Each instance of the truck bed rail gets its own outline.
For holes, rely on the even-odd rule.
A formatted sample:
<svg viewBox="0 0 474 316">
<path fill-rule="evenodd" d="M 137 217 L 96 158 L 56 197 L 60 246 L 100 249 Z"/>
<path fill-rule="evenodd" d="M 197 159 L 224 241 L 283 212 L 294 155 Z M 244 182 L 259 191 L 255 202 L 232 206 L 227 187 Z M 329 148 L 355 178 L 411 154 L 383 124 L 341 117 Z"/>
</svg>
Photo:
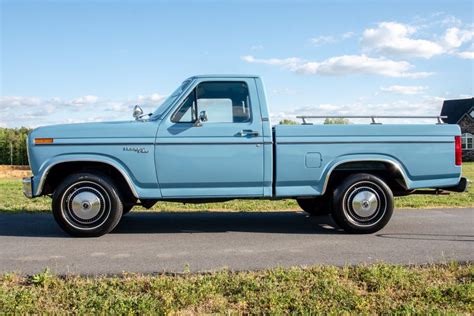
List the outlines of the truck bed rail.
<svg viewBox="0 0 474 316">
<path fill-rule="evenodd" d="M 371 119 L 371 124 L 382 124 L 375 121 L 377 119 L 382 119 L 386 118 L 393 119 L 437 119 L 438 124 L 443 124 L 442 119 L 448 118 L 445 116 L 395 116 L 373 115 L 366 116 L 352 115 L 323 115 L 319 116 L 309 115 L 304 115 L 300 116 L 296 116 L 296 118 L 302 119 L 304 125 L 312 124 L 306 121 L 307 119 L 322 118 L 354 118 L 358 119 L 369 118 Z"/>
</svg>

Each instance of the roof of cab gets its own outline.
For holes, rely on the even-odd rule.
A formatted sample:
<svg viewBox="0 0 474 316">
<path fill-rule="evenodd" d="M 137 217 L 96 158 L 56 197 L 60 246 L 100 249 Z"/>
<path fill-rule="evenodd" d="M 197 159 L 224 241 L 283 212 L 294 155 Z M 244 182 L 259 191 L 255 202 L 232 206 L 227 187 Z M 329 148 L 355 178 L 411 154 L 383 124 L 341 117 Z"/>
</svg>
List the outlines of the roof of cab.
<svg viewBox="0 0 474 316">
<path fill-rule="evenodd" d="M 209 78 L 258 78 L 260 77 L 256 75 L 244 74 L 207 74 L 203 75 L 196 75 L 192 76 L 189 78 L 187 79 Z"/>
</svg>

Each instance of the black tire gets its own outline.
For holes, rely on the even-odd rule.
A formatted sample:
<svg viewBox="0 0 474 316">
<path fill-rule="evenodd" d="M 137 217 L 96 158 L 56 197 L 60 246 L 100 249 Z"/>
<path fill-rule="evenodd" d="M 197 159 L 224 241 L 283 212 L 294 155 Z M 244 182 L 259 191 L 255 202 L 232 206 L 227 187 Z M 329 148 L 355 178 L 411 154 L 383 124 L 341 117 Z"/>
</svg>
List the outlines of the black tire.
<svg viewBox="0 0 474 316">
<path fill-rule="evenodd" d="M 303 198 L 297 199 L 297 202 L 301 209 L 307 213 L 312 216 L 323 216 L 331 213 L 331 205 L 330 200 L 327 196 L 321 197 Z"/>
<path fill-rule="evenodd" d="M 52 200 L 52 209 L 55 220 L 64 231 L 72 236 L 79 237 L 96 237 L 104 235 L 113 230 L 120 220 L 123 212 L 123 204 L 118 189 L 111 179 L 105 175 L 98 175 L 91 173 L 77 173 L 69 176 L 55 189 Z"/>
<path fill-rule="evenodd" d="M 377 232 L 385 226 L 389 221 L 393 213 L 394 204 L 392 191 L 384 181 L 377 177 L 370 174 L 355 174 L 348 177 L 338 186 L 334 192 L 332 216 L 337 225 L 344 229 L 345 231 L 350 233 L 365 234 Z"/>
</svg>

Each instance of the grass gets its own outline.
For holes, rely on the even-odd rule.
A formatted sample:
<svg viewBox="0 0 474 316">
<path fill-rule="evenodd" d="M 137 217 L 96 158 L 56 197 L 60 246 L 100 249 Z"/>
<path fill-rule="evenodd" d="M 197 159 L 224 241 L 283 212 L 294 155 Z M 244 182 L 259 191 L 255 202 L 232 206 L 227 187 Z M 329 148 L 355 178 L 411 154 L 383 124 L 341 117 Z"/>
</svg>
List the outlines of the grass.
<svg viewBox="0 0 474 316">
<path fill-rule="evenodd" d="M 119 276 L 105 277 L 55 276 L 47 272 L 27 277 L 14 274 L 0 274 L 0 311 L 5 314 L 32 313 L 117 314 L 196 314 L 210 313 L 281 314 L 285 313 L 338 314 L 467 314 L 474 314 L 474 268 L 473 264 L 461 265 L 453 263 L 448 265 L 407 267 L 395 265 L 378 264 L 369 266 L 343 267 L 319 266 L 304 268 L 275 269 L 255 272 L 240 272 L 220 271 L 207 274 L 153 275 L 124 274 Z"/>
<path fill-rule="evenodd" d="M 234 200 L 229 202 L 219 203 L 195 204 L 188 204 L 165 202 L 160 202 L 155 205 L 152 210 L 159 211 L 185 211 L 189 210 L 230 211 L 264 211 L 287 210 L 298 210 L 300 209 L 295 200 L 280 200 L 276 201 L 258 200 Z M 21 181 L 17 179 L 0 179 L 0 211 L 5 212 L 14 212 L 49 211 L 51 203 L 50 198 L 46 197 L 37 198 L 32 200 L 25 198 L 22 193 L 21 185 Z M 467 193 L 453 193 L 449 195 L 414 195 L 396 198 L 396 208 L 430 208 L 453 207 L 474 207 L 474 184 Z M 463 166 L 463 175 L 474 180 L 474 163 L 465 163 Z M 137 206 L 136 209 L 143 209 Z"/>
</svg>

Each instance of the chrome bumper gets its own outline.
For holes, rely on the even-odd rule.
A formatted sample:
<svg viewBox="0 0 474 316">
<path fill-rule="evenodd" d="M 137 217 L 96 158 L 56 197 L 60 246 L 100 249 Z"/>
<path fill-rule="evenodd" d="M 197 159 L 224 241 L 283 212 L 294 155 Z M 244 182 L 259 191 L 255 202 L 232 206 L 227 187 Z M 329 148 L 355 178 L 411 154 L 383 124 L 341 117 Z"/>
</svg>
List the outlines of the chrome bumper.
<svg viewBox="0 0 474 316">
<path fill-rule="evenodd" d="M 28 198 L 33 198 L 32 180 L 31 177 L 26 177 L 28 178 L 23 178 L 22 182 L 23 190 L 24 195 Z"/>
</svg>

